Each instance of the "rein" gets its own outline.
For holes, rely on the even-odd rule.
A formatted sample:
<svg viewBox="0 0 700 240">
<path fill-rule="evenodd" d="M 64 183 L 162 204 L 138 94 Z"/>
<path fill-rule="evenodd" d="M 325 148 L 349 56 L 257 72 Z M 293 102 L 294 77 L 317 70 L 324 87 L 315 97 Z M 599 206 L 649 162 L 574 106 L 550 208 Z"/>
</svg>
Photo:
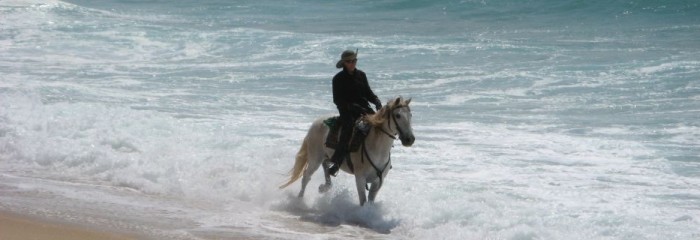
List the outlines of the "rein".
<svg viewBox="0 0 700 240">
<path fill-rule="evenodd" d="M 387 167 L 389 167 L 391 160 L 390 156 L 389 155 L 389 159 L 385 165 L 380 169 L 374 163 L 371 159 L 367 151 L 366 145 L 367 144 L 363 142 L 362 147 L 362 151 L 363 151 L 361 159 L 362 163 L 366 157 L 368 161 L 375 170 L 376 174 L 379 179 L 379 185 L 381 186 L 383 183 L 383 174 Z"/>
</svg>

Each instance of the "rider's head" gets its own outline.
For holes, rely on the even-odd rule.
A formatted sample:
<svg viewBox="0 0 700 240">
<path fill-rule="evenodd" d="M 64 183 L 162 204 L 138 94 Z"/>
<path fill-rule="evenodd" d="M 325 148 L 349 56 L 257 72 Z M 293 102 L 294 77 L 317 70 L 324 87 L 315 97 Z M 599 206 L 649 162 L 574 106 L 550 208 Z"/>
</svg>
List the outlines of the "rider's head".
<svg viewBox="0 0 700 240">
<path fill-rule="evenodd" d="M 354 52 L 350 50 L 346 50 L 341 54 L 341 58 L 336 64 L 336 68 L 344 68 L 348 70 L 354 70 L 357 60 L 357 54 Z"/>
</svg>

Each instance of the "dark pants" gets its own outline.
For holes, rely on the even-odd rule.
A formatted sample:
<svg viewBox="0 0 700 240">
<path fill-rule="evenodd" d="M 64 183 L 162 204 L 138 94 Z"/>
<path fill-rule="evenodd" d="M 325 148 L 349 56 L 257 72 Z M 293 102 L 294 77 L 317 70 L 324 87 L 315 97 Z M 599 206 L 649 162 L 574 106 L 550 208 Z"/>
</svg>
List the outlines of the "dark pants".
<svg viewBox="0 0 700 240">
<path fill-rule="evenodd" d="M 337 171 L 349 152 L 349 142 L 351 137 L 355 122 L 361 115 L 373 113 L 375 112 L 367 106 L 355 105 L 355 107 L 351 109 L 338 108 L 340 114 L 339 118 L 341 126 L 341 130 L 339 140 L 334 153 L 330 160 L 334 163 L 334 167 L 331 170 L 331 174 L 335 174 L 335 171 Z"/>
<path fill-rule="evenodd" d="M 341 130 L 337 147 L 337 149 L 339 149 L 347 151 L 350 139 L 352 135 L 352 130 L 354 126 L 355 119 L 351 116 L 347 116 L 345 117 L 341 117 L 339 118 L 341 125 Z"/>
<path fill-rule="evenodd" d="M 341 130 L 338 143 L 336 146 L 335 152 L 331 158 L 331 161 L 339 168 L 343 161 L 346 157 L 348 153 L 349 143 L 354 125 L 354 123 L 361 113 L 351 111 L 344 109 L 339 109 L 340 114 L 339 118 Z"/>
</svg>

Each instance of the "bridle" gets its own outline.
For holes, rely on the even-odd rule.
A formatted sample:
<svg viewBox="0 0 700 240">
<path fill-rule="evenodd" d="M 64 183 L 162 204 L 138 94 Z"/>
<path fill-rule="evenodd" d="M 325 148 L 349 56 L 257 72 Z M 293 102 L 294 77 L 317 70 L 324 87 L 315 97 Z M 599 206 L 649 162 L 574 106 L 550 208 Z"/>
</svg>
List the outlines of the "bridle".
<svg viewBox="0 0 700 240">
<path fill-rule="evenodd" d="M 398 133 L 392 134 L 390 133 L 383 128 L 383 126 L 379 128 L 380 131 L 385 134 L 389 137 L 395 140 L 397 139 L 396 135 L 402 136 L 404 135 L 402 130 L 398 124 L 395 114 L 393 114 L 393 112 L 394 110 L 406 107 L 408 106 L 400 106 L 387 111 L 391 116 L 391 117 L 388 124 L 389 129 L 391 129 L 391 125 L 392 119 L 395 124 L 396 124 L 397 132 Z"/>
</svg>

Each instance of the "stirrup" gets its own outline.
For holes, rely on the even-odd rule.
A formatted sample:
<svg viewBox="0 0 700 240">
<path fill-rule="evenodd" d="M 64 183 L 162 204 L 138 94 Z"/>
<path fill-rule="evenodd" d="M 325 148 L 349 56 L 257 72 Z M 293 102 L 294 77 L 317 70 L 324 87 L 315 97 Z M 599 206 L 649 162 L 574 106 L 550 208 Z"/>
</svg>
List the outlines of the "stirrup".
<svg viewBox="0 0 700 240">
<path fill-rule="evenodd" d="M 336 177 L 338 173 L 340 170 L 339 166 L 337 165 L 339 164 L 335 164 L 329 168 L 329 175 L 335 177 Z"/>
<path fill-rule="evenodd" d="M 343 162 L 347 160 L 347 154 L 342 154 L 342 155 L 338 157 L 340 158 L 339 163 L 336 163 L 336 162 L 332 160 L 330 161 L 333 165 L 329 168 L 329 175 L 334 176 L 334 177 L 337 176 L 338 171 L 339 173 Z"/>
</svg>

